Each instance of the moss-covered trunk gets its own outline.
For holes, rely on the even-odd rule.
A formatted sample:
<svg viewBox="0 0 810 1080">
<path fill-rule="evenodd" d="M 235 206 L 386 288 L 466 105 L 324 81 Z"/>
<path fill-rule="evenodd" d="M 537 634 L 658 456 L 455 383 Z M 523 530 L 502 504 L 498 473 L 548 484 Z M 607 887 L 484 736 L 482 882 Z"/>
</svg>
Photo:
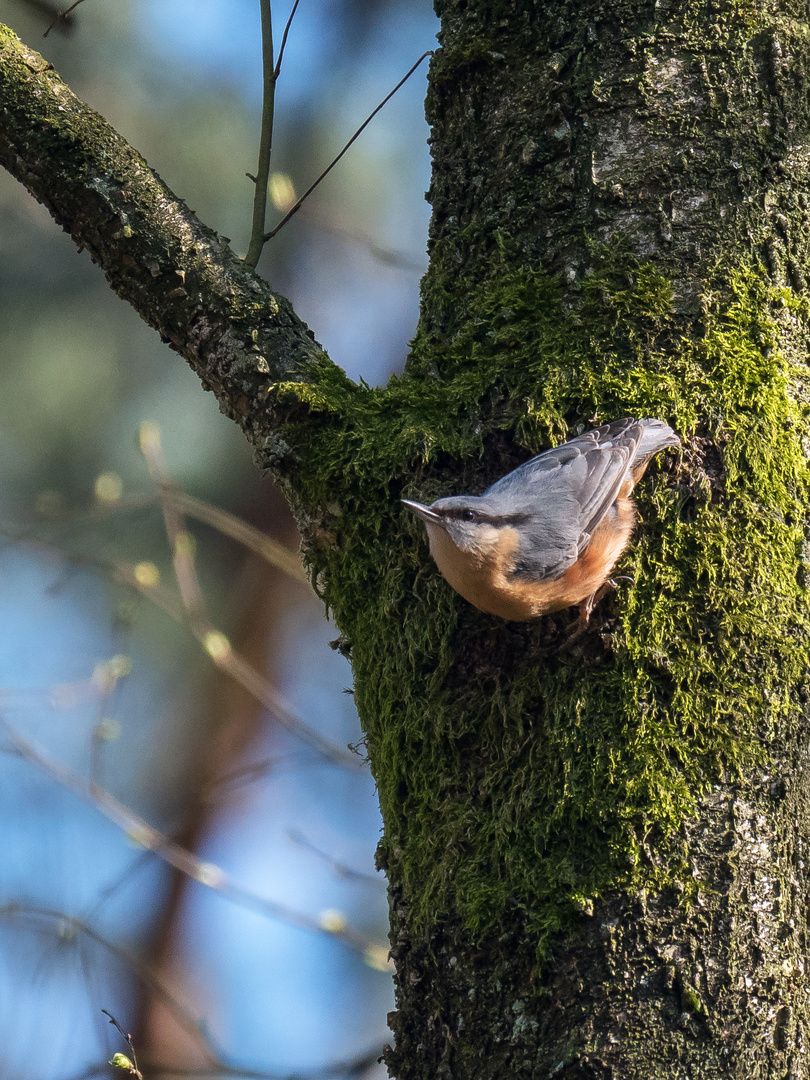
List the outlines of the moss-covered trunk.
<svg viewBox="0 0 810 1080">
<path fill-rule="evenodd" d="M 808 614 L 803 551 L 806 505 L 807 202 L 810 123 L 810 43 L 804 6 L 736 3 L 457 0 L 439 5 L 444 27 L 428 102 L 434 160 L 431 266 L 424 284 L 422 319 L 406 374 L 383 391 L 336 392 L 308 402 L 326 418 L 298 445 L 303 459 L 320 464 L 294 479 L 302 505 L 330 508 L 309 534 L 310 555 L 352 652 L 360 710 L 386 823 L 379 856 L 389 875 L 398 1000 L 389 1064 L 398 1080 L 577 1077 L 802 1077 L 810 1074 L 802 1043 L 810 1016 L 804 853 L 808 823 L 806 691 Z M 452 593 L 430 562 L 420 526 L 398 509 L 397 498 L 477 491 L 530 454 L 576 429 L 625 415 L 664 417 L 684 436 L 687 449 L 654 469 L 641 487 L 641 528 L 620 570 L 635 579 L 597 609 L 591 633 L 576 650 L 560 649 L 569 614 L 518 626 L 481 614 Z"/>
</svg>

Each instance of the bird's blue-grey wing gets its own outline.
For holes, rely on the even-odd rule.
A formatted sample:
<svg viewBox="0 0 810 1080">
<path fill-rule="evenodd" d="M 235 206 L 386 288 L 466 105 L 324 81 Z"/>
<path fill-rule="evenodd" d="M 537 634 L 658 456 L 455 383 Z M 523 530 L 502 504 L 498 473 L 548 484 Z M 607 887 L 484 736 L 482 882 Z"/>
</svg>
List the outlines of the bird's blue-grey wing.
<svg viewBox="0 0 810 1080">
<path fill-rule="evenodd" d="M 515 573 L 555 579 L 575 562 L 589 541 L 594 530 L 613 504 L 633 460 L 642 432 L 641 425 L 629 418 L 588 432 L 530 460 L 491 486 L 482 497 L 494 509 L 527 515 L 526 527 L 520 530 L 522 541 L 516 560 Z"/>
</svg>

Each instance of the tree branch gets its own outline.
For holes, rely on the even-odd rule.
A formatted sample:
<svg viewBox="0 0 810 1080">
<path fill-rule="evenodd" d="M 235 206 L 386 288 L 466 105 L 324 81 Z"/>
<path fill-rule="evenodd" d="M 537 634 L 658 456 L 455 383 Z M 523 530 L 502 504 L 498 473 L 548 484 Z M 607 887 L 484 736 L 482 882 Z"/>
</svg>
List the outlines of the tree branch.
<svg viewBox="0 0 810 1080">
<path fill-rule="evenodd" d="M 351 384 L 327 356 L 285 298 L 273 292 L 230 248 L 228 240 L 204 225 L 109 124 L 79 100 L 39 54 L 26 47 L 8 28 L 0 24 L 0 162 L 50 213 L 103 270 L 112 288 L 194 368 L 206 388 L 213 390 L 227 413 L 239 422 L 255 445 L 271 434 L 276 417 L 266 391 L 270 382 L 317 380 L 321 376 Z"/>
<path fill-rule="evenodd" d="M 275 87 L 278 76 L 274 63 L 271 0 L 260 0 L 263 72 L 263 100 L 260 143 L 255 185 L 251 234 L 249 248 L 244 260 L 248 268 L 255 269 L 261 255 L 265 241 L 264 236 L 274 121 Z"/>
</svg>

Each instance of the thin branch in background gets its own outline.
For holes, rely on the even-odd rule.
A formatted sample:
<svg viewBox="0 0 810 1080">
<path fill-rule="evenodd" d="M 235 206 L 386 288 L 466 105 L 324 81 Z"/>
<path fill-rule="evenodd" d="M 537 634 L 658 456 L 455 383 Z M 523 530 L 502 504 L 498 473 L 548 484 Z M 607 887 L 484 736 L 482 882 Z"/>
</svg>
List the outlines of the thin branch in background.
<svg viewBox="0 0 810 1080">
<path fill-rule="evenodd" d="M 385 887 L 385 878 L 380 875 L 373 875 L 350 867 L 335 858 L 315 845 L 300 831 L 293 829 L 287 829 L 287 837 L 294 843 L 317 856 L 328 864 L 337 877 L 347 880 L 361 882 L 379 887 Z"/>
<path fill-rule="evenodd" d="M 236 681 L 268 710 L 279 724 L 300 741 L 311 748 L 326 762 L 354 772 L 364 770 L 366 761 L 357 754 L 344 749 L 300 719 L 282 696 L 267 679 L 233 650 L 227 637 L 209 623 L 198 632 L 191 626 L 192 632 L 213 663 Z M 56 551 L 72 564 L 88 566 L 135 590 L 179 624 L 189 626 L 184 607 L 159 584 L 160 575 L 157 567 L 150 563 L 132 563 L 124 561 L 112 561 L 68 550 L 51 541 L 36 540 L 28 531 L 19 534 L 0 526 L 0 534 L 17 543 L 28 543 L 51 552 Z"/>
<path fill-rule="evenodd" d="M 61 939 L 80 934 L 99 945 L 126 966 L 149 991 L 159 997 L 176 1018 L 181 1027 L 199 1043 L 200 1048 L 211 1063 L 211 1074 L 216 1075 L 225 1068 L 220 1052 L 215 1049 L 210 1036 L 206 1033 L 204 1024 L 196 1019 L 183 1004 L 161 976 L 136 953 L 110 940 L 85 921 L 70 915 L 63 911 L 26 905 L 14 902 L 0 906 L 0 918 L 18 922 L 22 919 L 29 919 L 33 925 L 26 925 L 26 929 L 37 928 L 38 923 L 43 921 L 56 924 Z M 110 1075 L 105 1067 L 104 1075 Z"/>
<path fill-rule="evenodd" d="M 275 90 L 277 74 L 274 64 L 271 0 L 260 0 L 261 20 L 263 76 L 263 101 L 259 153 L 255 184 L 250 244 L 243 260 L 249 268 L 255 269 L 261 255 L 265 240 L 264 236 L 273 134 Z"/>
<path fill-rule="evenodd" d="M 213 804 L 220 798 L 227 798 L 237 785 L 251 783 L 275 770 L 280 771 L 279 766 L 283 759 L 270 759 L 247 766 L 232 771 L 206 785 L 198 797 L 198 801 L 207 805 Z M 135 856 L 129 864 L 123 867 L 108 884 L 97 891 L 95 901 L 85 914 L 88 919 L 93 919 L 108 900 L 131 880 L 132 876 L 151 862 L 154 856 L 150 850 L 144 850 Z M 186 817 L 195 807 L 190 807 L 180 819 L 176 819 L 166 831 L 166 835 L 174 842 L 186 832 Z M 294 761 L 290 764 L 291 768 L 311 767 L 314 763 L 310 761 Z M 0 748 L 0 751 L 14 754 L 18 757 L 22 757 L 19 751 L 12 748 Z"/>
<path fill-rule="evenodd" d="M 63 22 L 68 19 L 71 14 L 84 0 L 76 0 L 68 8 L 63 11 L 57 11 L 51 23 L 43 33 L 43 37 L 47 38 L 50 32 L 58 23 Z"/>
<path fill-rule="evenodd" d="M 298 211 L 304 202 L 338 163 L 371 121 L 406 82 L 426 58 L 434 55 L 433 50 L 428 50 L 421 56 L 406 74 L 379 104 L 356 131 L 340 152 L 307 190 L 290 209 L 278 225 L 263 237 L 264 242 L 268 241 L 274 237 Z"/>
<path fill-rule="evenodd" d="M 279 51 L 278 58 L 274 71 L 274 79 L 278 79 L 280 72 L 285 49 L 289 32 L 299 4 L 300 0 L 295 0 L 283 32 L 281 44 Z"/>
<path fill-rule="evenodd" d="M 215 1067 L 175 1066 L 159 1061 L 145 1060 L 145 1066 L 150 1076 L 181 1077 L 187 1080 L 219 1080 L 292 1080 L 359 1080 L 380 1062 L 385 1047 L 381 1045 L 351 1060 L 328 1065 L 306 1072 L 297 1071 L 293 1074 L 223 1065 Z M 107 1066 L 96 1065 L 72 1076 L 67 1080 L 92 1080 L 96 1077 L 108 1077 Z"/>
<path fill-rule="evenodd" d="M 131 1057 L 116 1053 L 109 1064 L 127 1071 L 138 1080 L 143 1080 L 143 1075 L 138 1067 L 136 1055 L 133 1042 L 131 1035 L 125 1032 L 115 1017 L 107 1010 L 102 1008 L 101 1012 L 109 1018 L 109 1023 L 115 1027 L 124 1039 L 128 1046 Z"/>
<path fill-rule="evenodd" d="M 132 669 L 131 659 L 125 652 L 125 642 L 123 638 L 123 624 L 120 619 L 113 619 L 113 631 L 116 639 L 112 646 L 110 659 L 96 665 L 90 683 L 96 693 L 97 705 L 97 719 L 90 735 L 90 778 L 93 783 L 103 784 L 103 774 L 104 752 L 109 743 L 118 739 L 121 733 L 121 724 L 115 717 L 116 699 L 120 699 L 122 685 Z"/>
<path fill-rule="evenodd" d="M 63 16 L 59 7 L 50 0 L 22 0 L 25 6 L 44 16 L 49 20 L 53 20 L 63 35 L 68 36 L 74 32 L 76 20 L 71 16 Z M 53 23 L 48 29 L 52 28 Z"/>
<path fill-rule="evenodd" d="M 233 649 L 227 637 L 215 628 L 208 618 L 195 564 L 193 540 L 185 529 L 183 517 L 178 505 L 168 493 L 173 487 L 162 454 L 159 428 L 152 423 L 141 426 L 140 447 L 152 478 L 161 492 L 166 531 L 173 558 L 173 565 L 187 623 L 214 663 L 233 677 L 258 700 L 267 707 L 284 728 L 317 751 L 326 761 L 356 770 L 362 766 L 362 761 L 348 751 L 342 749 L 297 717 L 269 681 Z M 136 585 L 149 595 L 136 579 Z"/>
<path fill-rule="evenodd" d="M 284 771 L 309 767 L 319 763 L 287 755 L 264 760 L 248 765 L 238 767 L 207 783 L 197 797 L 199 802 L 209 806 L 230 797 L 237 786 L 253 783 L 267 775 Z M 120 870 L 109 883 L 97 891 L 95 903 L 86 911 L 86 918 L 93 919 L 108 900 L 130 881 L 131 877 L 154 858 L 152 851 L 143 850 L 131 862 Z M 174 841 L 186 831 L 186 815 L 176 820 L 165 830 L 168 837 Z M 0 747 L 0 752 L 6 752 L 22 758 L 20 752 L 13 748 Z M 191 807 L 187 809 L 188 814 L 195 808 Z M 365 875 L 371 880 L 371 875 Z"/>
<path fill-rule="evenodd" d="M 142 423 L 139 434 L 139 446 L 146 462 L 150 477 L 159 489 L 166 533 L 171 551 L 174 571 L 183 606 L 193 631 L 197 633 L 210 633 L 212 628 L 206 616 L 203 596 L 196 570 L 193 537 L 185 530 L 183 517 L 175 502 L 166 494 L 171 483 L 162 453 L 160 430 L 156 424 Z"/>
<path fill-rule="evenodd" d="M 185 848 L 177 844 L 115 798 L 111 793 L 91 782 L 86 781 L 62 764 L 50 758 L 28 741 L 0 716 L 0 730 L 24 759 L 61 785 L 97 809 L 138 844 L 152 852 L 197 883 L 201 884 L 230 901 L 292 926 L 332 938 L 359 952 L 370 966 L 382 968 L 378 961 L 385 947 L 366 938 L 343 923 L 325 923 L 273 901 L 260 897 L 229 881 L 224 871 L 217 865 L 200 859 Z"/>
<path fill-rule="evenodd" d="M 271 774 L 279 774 L 309 767 L 316 763 L 295 758 L 279 756 L 239 766 L 212 780 L 206 785 L 200 796 L 206 803 L 210 804 L 229 797 L 236 788 L 250 784 Z"/>
<path fill-rule="evenodd" d="M 367 251 L 371 257 L 387 266 L 407 272 L 420 274 L 424 271 L 426 260 L 420 262 L 399 251 L 381 245 L 371 236 L 354 231 L 326 221 L 308 211 L 305 219 L 307 224 L 310 228 L 336 236 Z"/>
<path fill-rule="evenodd" d="M 0 716 L 0 730 L 24 759 L 87 803 L 94 806 L 139 845 L 157 854 L 168 863 L 195 880 L 206 885 L 215 884 L 225 876 L 218 867 L 205 863 L 190 852 L 176 844 L 123 804 L 105 789 L 91 781 L 86 781 L 64 765 L 52 759 L 26 739 L 4 719 Z"/>
<path fill-rule="evenodd" d="M 300 553 L 276 541 L 249 523 L 225 510 L 189 494 L 174 484 L 169 484 L 166 491 L 159 495 L 140 493 L 124 496 L 113 501 L 98 502 L 91 507 L 78 512 L 59 517 L 53 524 L 58 526 L 85 520 L 105 520 L 118 514 L 150 508 L 166 497 L 177 503 L 184 514 L 202 522 L 224 535 L 236 541 L 300 583 L 308 585 L 309 581 L 301 559 Z"/>
<path fill-rule="evenodd" d="M 108 1043 L 108 1037 L 104 1021 L 96 1010 L 96 1006 L 99 1001 L 105 999 L 109 991 L 108 985 L 104 985 L 99 965 L 95 961 L 94 951 L 89 947 L 92 943 L 87 940 L 84 935 L 76 935 L 76 950 L 83 978 L 87 1003 L 90 1007 L 90 1018 L 94 1030 L 97 1047 L 104 1048 Z"/>
<path fill-rule="evenodd" d="M 299 553 L 275 541 L 260 530 L 232 514 L 192 496 L 173 485 L 169 485 L 167 490 L 160 493 L 174 502 L 183 513 L 208 525 L 239 543 L 291 577 L 302 584 L 310 584 Z"/>
<path fill-rule="evenodd" d="M 274 65 L 271 0 L 260 0 L 262 41 L 263 85 L 263 101 L 258 164 L 255 178 L 249 174 L 255 185 L 252 222 L 250 243 L 244 261 L 251 269 L 255 269 L 266 241 L 265 232 L 267 202 L 274 123 L 275 89 L 280 73 L 289 32 L 300 1 L 295 0 L 284 29 L 277 61 Z"/>
</svg>

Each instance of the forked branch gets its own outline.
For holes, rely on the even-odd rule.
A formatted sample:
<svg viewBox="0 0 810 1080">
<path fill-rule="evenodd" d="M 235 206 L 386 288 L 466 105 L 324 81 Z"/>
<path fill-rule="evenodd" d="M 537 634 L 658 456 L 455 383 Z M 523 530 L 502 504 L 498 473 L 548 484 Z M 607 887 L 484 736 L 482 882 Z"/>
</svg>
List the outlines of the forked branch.
<svg viewBox="0 0 810 1080">
<path fill-rule="evenodd" d="M 272 433 L 275 418 L 266 391 L 269 382 L 309 380 L 324 371 L 332 381 L 342 378 L 285 298 L 273 292 L 230 248 L 228 240 L 203 224 L 111 126 L 79 100 L 40 55 L 24 46 L 9 29 L 0 25 L 0 163 L 18 179 L 104 270 L 110 284 L 195 370 L 206 387 L 215 391 L 225 411 L 243 425 L 254 444 Z"/>
</svg>

